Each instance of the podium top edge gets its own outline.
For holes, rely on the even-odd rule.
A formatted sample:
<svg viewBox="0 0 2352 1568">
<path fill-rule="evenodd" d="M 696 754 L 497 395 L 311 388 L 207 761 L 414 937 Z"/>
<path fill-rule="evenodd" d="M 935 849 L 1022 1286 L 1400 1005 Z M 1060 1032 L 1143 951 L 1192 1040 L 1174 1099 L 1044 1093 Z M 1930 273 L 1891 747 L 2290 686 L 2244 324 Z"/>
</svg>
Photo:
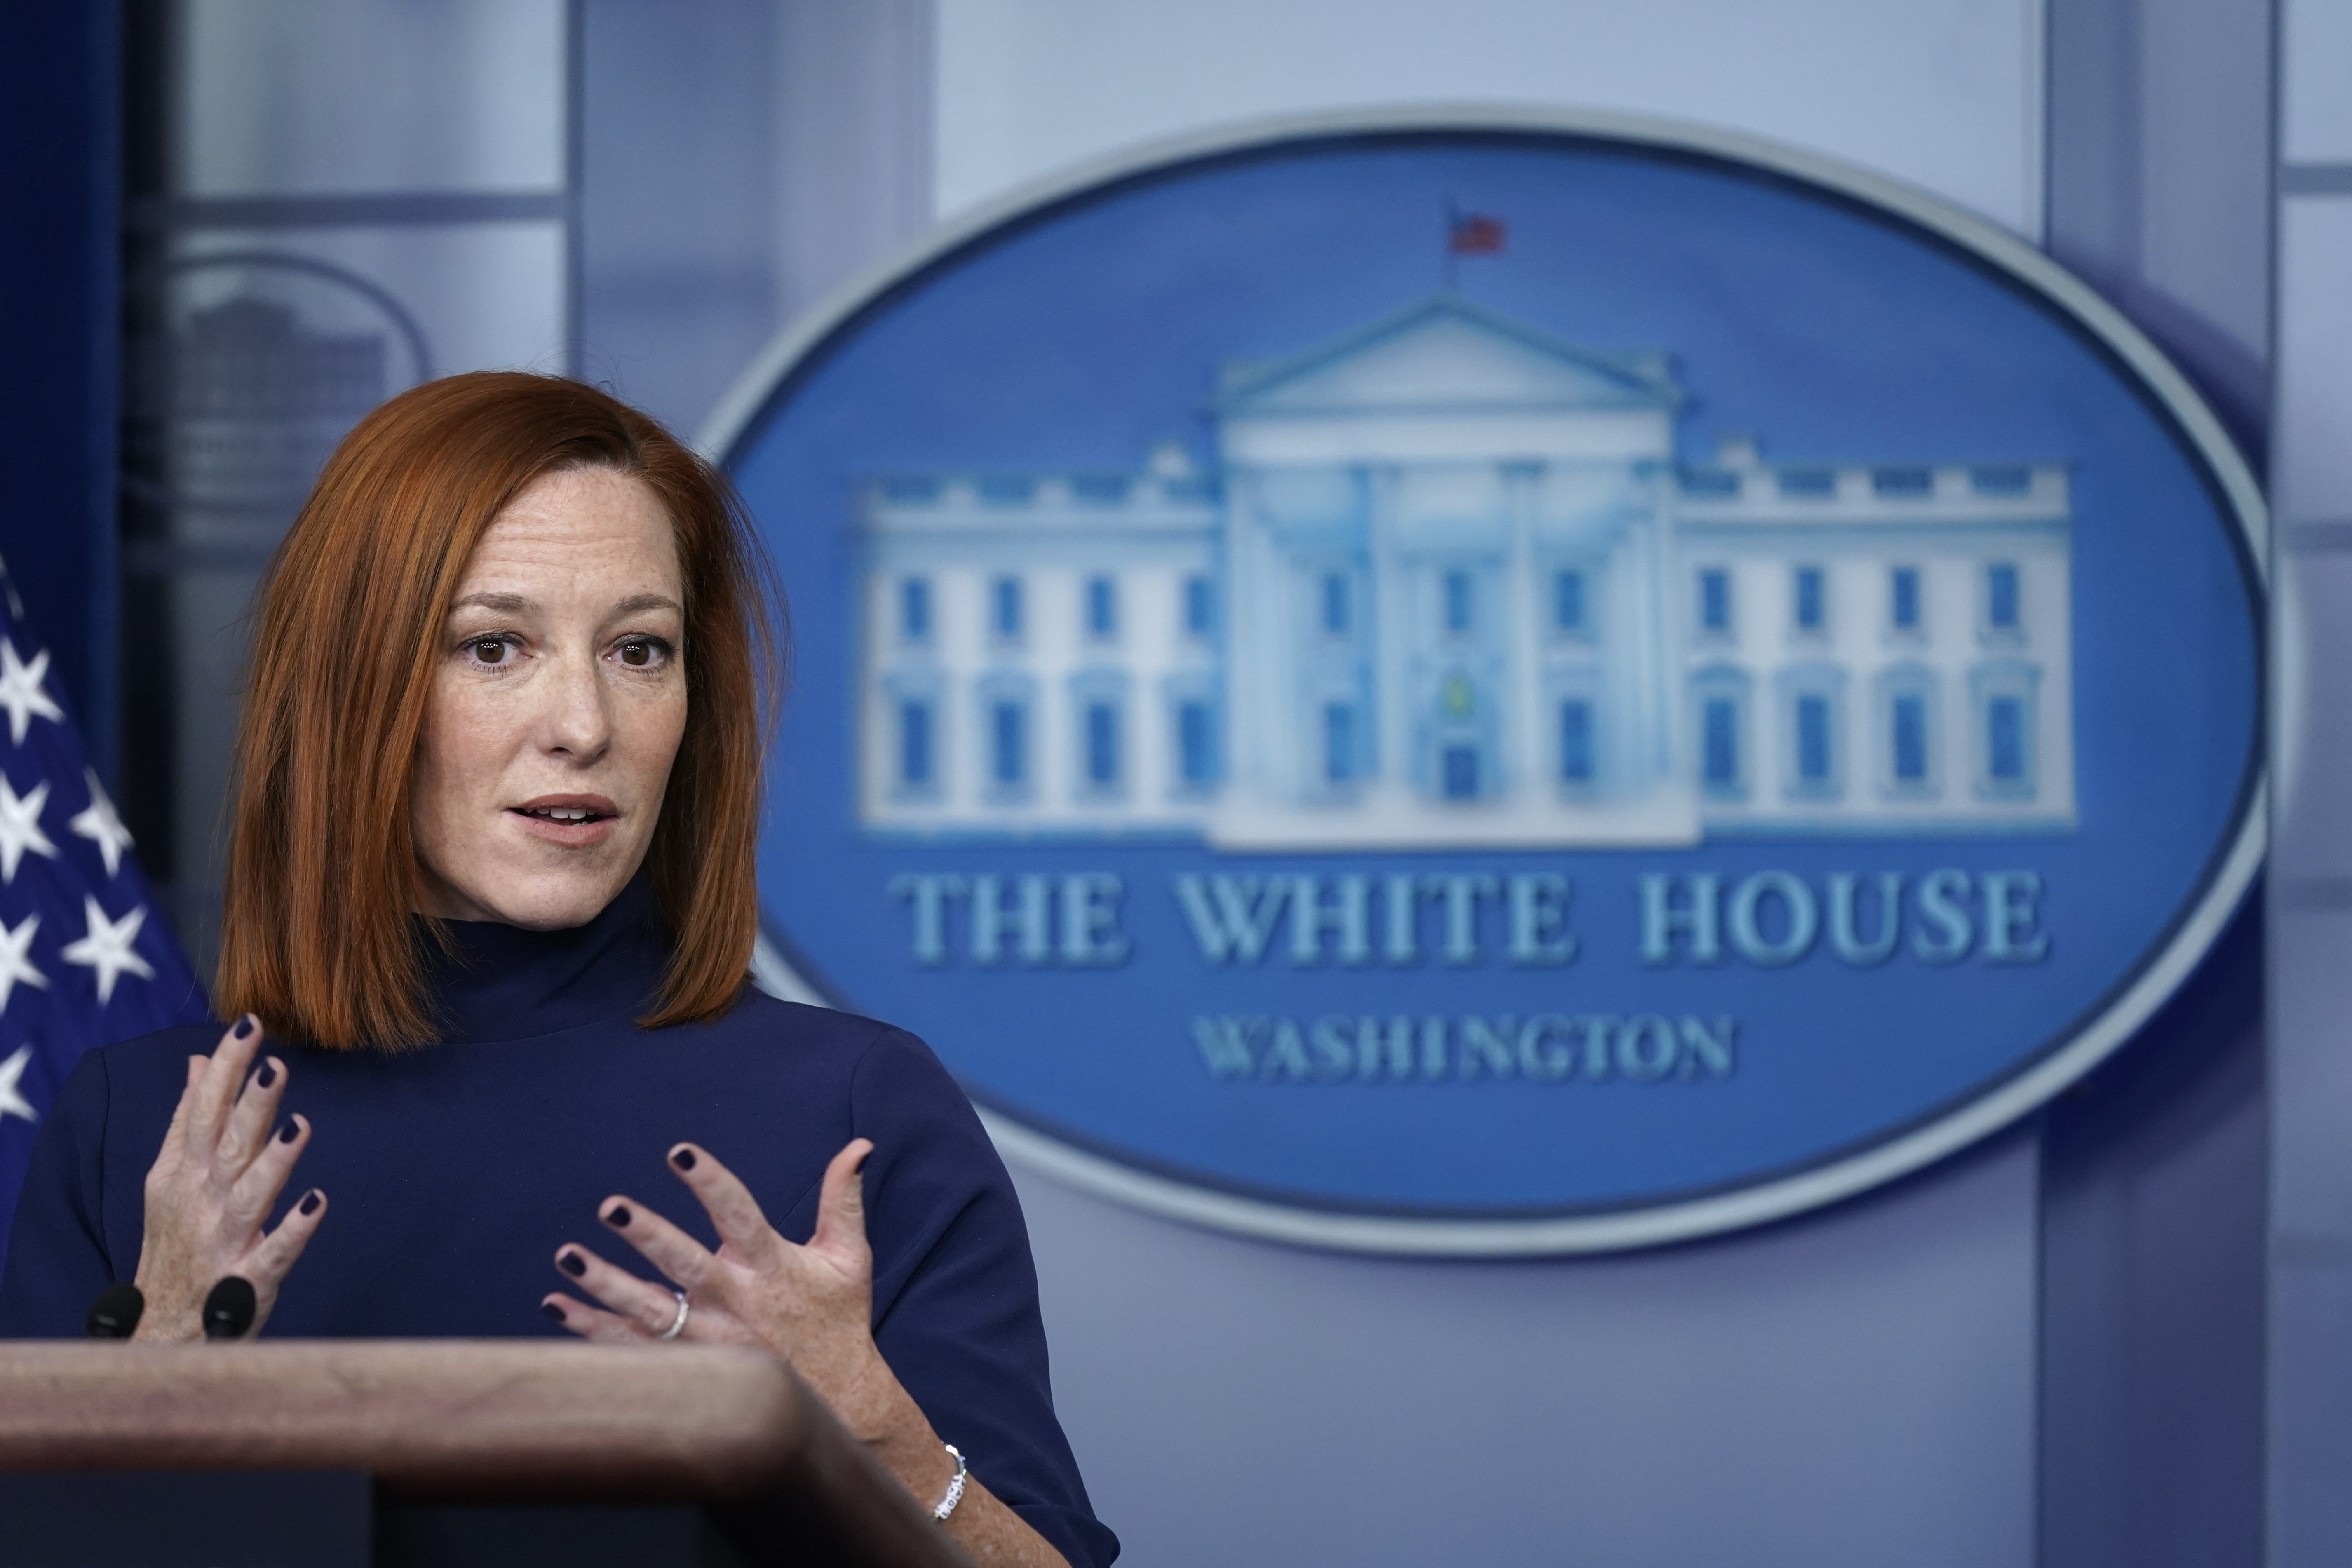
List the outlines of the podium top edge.
<svg viewBox="0 0 2352 1568">
<path fill-rule="evenodd" d="M 167 1345 L 0 1341 L 0 1470 L 365 1469 L 394 1495 L 441 1499 L 633 1498 L 646 1500 L 718 1500 L 769 1489 L 806 1462 L 813 1436 L 830 1422 L 819 1404 L 779 1358 L 753 1349 L 702 1345 L 610 1346 L 505 1341 L 399 1340 Z"/>
</svg>

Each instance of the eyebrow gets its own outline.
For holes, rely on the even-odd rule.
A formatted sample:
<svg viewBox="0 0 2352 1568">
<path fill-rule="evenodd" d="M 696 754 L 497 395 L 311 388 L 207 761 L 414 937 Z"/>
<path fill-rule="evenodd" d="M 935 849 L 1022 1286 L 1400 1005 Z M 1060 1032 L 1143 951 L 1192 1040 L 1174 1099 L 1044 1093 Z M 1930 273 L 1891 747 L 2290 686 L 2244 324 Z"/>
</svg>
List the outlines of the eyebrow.
<svg viewBox="0 0 2352 1568">
<path fill-rule="evenodd" d="M 633 595 L 621 601 L 614 606 L 614 614 L 625 616 L 665 609 L 674 612 L 683 617 L 683 609 L 677 602 L 664 595 L 647 593 Z"/>
<path fill-rule="evenodd" d="M 478 593 L 457 599 L 451 605 L 452 612 L 470 606 L 478 606 L 502 614 L 521 614 L 536 608 L 535 603 L 524 595 L 500 593 Z"/>
<path fill-rule="evenodd" d="M 503 593 L 480 593 L 465 596 L 452 603 L 452 612 L 470 606 L 481 607 L 500 615 L 523 615 L 540 608 L 535 602 L 525 595 Z M 667 596 L 656 594 L 640 594 L 625 598 L 613 607 L 612 615 L 629 616 L 649 611 L 666 609 L 683 616 L 682 606 Z"/>
</svg>

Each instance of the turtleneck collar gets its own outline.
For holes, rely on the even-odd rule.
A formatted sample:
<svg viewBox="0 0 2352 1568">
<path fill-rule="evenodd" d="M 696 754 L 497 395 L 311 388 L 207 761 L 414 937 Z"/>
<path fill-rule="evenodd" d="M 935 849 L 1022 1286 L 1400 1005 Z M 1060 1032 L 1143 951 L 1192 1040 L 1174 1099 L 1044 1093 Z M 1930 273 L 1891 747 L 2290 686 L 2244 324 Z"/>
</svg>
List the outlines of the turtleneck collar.
<svg viewBox="0 0 2352 1568">
<path fill-rule="evenodd" d="M 445 1042 L 472 1044 L 531 1037 L 644 1010 L 658 985 L 672 943 L 646 879 L 640 874 L 594 919 L 577 928 L 538 932 L 498 922 L 444 921 L 452 950 L 445 954 L 425 941 L 428 984 Z"/>
</svg>

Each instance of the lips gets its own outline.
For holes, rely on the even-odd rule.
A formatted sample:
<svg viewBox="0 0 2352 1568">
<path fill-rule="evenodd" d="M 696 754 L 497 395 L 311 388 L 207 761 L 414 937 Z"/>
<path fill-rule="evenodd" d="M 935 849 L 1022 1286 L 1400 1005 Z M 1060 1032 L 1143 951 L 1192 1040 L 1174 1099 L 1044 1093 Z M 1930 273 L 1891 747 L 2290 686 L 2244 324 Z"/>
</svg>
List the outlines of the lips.
<svg viewBox="0 0 2352 1568">
<path fill-rule="evenodd" d="M 617 806 L 606 797 L 596 795 L 549 795 L 507 808 L 508 814 L 518 819 L 533 837 L 569 847 L 582 847 L 599 842 L 610 834 L 618 817 Z"/>
</svg>

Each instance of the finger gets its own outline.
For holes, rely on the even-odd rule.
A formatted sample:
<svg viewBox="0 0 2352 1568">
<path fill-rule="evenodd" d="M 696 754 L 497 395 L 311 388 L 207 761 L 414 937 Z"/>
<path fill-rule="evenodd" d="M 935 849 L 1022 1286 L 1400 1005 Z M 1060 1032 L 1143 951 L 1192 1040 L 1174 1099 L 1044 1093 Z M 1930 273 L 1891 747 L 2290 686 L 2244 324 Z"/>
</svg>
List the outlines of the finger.
<svg viewBox="0 0 2352 1568">
<path fill-rule="evenodd" d="M 294 1266 L 327 1215 L 326 1194 L 314 1187 L 289 1211 L 276 1229 L 266 1235 L 243 1265 L 246 1277 L 259 1289 L 273 1293 Z"/>
<path fill-rule="evenodd" d="M 260 1043 L 262 1032 L 257 1019 L 248 1013 L 223 1036 L 198 1087 L 186 1133 L 190 1147 L 208 1156 L 217 1145 L 224 1119 Z"/>
<path fill-rule="evenodd" d="M 859 1137 L 845 1147 L 827 1166 L 820 1195 L 816 1223 L 810 1247 L 846 1260 L 865 1260 L 870 1257 L 866 1235 L 862 1180 L 863 1166 L 874 1147 L 870 1141 Z"/>
<path fill-rule="evenodd" d="M 157 1165 L 164 1164 L 166 1158 L 180 1153 L 184 1146 L 186 1126 L 192 1112 L 192 1107 L 206 1068 L 207 1058 L 192 1055 L 187 1060 L 187 1068 L 183 1092 L 176 1104 L 159 1152 Z"/>
<path fill-rule="evenodd" d="M 713 1255 L 697 1240 L 663 1217 L 627 1199 L 618 1197 L 606 1201 L 598 1216 L 679 1288 L 693 1292 L 710 1285 L 724 1285 L 724 1275 Z"/>
<path fill-rule="evenodd" d="M 233 1178 L 245 1170 L 269 1142 L 287 1084 L 285 1063 L 274 1057 L 265 1057 L 255 1070 L 228 1115 L 215 1159 L 215 1167 Z"/>
<path fill-rule="evenodd" d="M 667 1329 L 677 1317 L 677 1304 L 675 1293 L 619 1268 L 579 1247 L 569 1244 L 555 1255 L 558 1268 L 607 1308 L 654 1334 Z"/>
<path fill-rule="evenodd" d="M 257 1157 L 253 1159 L 231 1188 L 227 1206 L 231 1214 L 255 1226 L 274 1208 L 278 1197 L 309 1142 L 311 1125 L 299 1112 L 289 1118 L 277 1134 L 269 1138 Z"/>
<path fill-rule="evenodd" d="M 756 1265 L 775 1257 L 782 1239 L 769 1224 L 749 1189 L 708 1151 L 690 1143 L 680 1143 L 670 1152 L 669 1160 L 674 1173 L 690 1188 L 709 1214 L 722 1241 Z"/>
<path fill-rule="evenodd" d="M 614 1343 L 642 1343 L 655 1336 L 625 1318 L 596 1309 L 562 1293 L 552 1293 L 542 1300 L 542 1310 L 572 1332 L 594 1342 Z"/>
</svg>

